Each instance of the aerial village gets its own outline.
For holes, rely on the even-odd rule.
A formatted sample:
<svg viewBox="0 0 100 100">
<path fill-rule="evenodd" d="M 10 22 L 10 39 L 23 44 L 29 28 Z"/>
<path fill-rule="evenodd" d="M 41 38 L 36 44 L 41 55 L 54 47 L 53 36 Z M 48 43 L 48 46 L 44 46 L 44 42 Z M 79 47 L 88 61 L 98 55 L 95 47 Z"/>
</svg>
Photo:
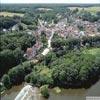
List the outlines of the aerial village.
<svg viewBox="0 0 100 100">
<path fill-rule="evenodd" d="M 35 35 L 36 39 L 36 44 L 32 46 L 34 47 L 28 48 L 27 47 L 26 54 L 25 52 L 24 57 L 28 58 L 26 59 L 31 59 L 35 57 L 37 55 L 37 51 L 41 49 L 40 48 L 44 47 L 43 46 L 43 42 L 42 44 L 40 37 L 41 39 L 41 35 L 43 31 L 44 32 L 46 36 L 46 39 L 49 40 L 52 34 L 52 30 L 54 34 L 56 34 L 61 37 L 65 39 L 71 37 L 69 38 L 73 37 L 76 38 L 80 38 L 84 36 L 91 36 L 100 35 L 100 31 L 99 33 L 97 29 L 100 27 L 100 23 L 99 21 L 95 22 L 84 21 L 79 17 L 76 18 L 72 17 L 71 18 L 72 22 L 70 23 L 69 23 L 67 18 L 63 18 L 62 20 L 61 16 L 62 17 L 61 15 L 57 14 L 56 16 L 59 18 L 57 19 L 61 18 L 61 19 L 55 24 L 53 19 L 51 23 L 48 23 L 48 22 L 44 20 L 38 19 L 38 24 L 37 28 L 38 27 L 35 31 L 31 30 L 28 30 L 27 27 L 28 26 L 20 22 L 18 23 L 20 23 L 25 27 L 25 31 L 27 29 L 27 34 L 32 35 L 32 34 Z M 12 31 L 12 32 L 17 31 L 19 31 L 19 24 L 17 24 L 15 25 L 11 28 L 7 30 L 5 29 L 3 29 L 3 32 Z M 51 11 L 53 9 L 38 8 L 37 10 L 47 11 Z"/>
<path fill-rule="evenodd" d="M 34 4 L 34 6 L 30 4 L 26 5 L 22 4 L 15 5 L 11 4 L 12 5 L 3 5 L 2 10 L 0 14 L 0 32 L 1 40 L 0 47 L 1 45 L 0 52 L 0 57 L 1 63 L 0 71 L 1 69 L 0 80 L 0 84 L 2 95 L 3 100 L 6 100 L 5 97 L 8 99 L 7 95 L 11 98 L 9 100 L 25 100 L 28 98 L 27 100 L 45 100 L 40 97 L 49 98 L 50 95 L 50 100 L 62 100 L 63 95 L 65 100 L 67 96 L 69 99 L 69 93 L 73 100 L 73 96 L 80 96 L 80 91 L 85 97 L 87 94 L 87 90 L 91 89 L 92 85 L 94 86 L 97 81 L 100 83 L 100 12 L 100 8 L 92 5 L 88 5 L 84 6 L 85 5 L 78 6 L 72 5 L 65 5 L 61 4 L 57 5 L 44 5 Z M 9 92 L 11 92 L 13 96 L 12 98 L 6 93 L 11 89 L 15 89 Z M 15 95 L 14 93 L 19 86 L 19 89 Z M 91 8 L 95 11 L 91 13 Z M 98 84 L 95 89 L 98 90 Z M 68 91 L 66 92 L 62 90 Z M 59 97 L 56 99 L 54 98 Z"/>
<path fill-rule="evenodd" d="M 52 19 L 52 23 L 48 24 L 48 23 L 42 20 L 38 19 L 39 25 L 38 24 L 38 28 L 35 32 L 31 32 L 31 34 L 34 34 L 37 38 L 36 44 L 31 48 L 27 48 L 26 54 L 23 56 L 27 56 L 28 59 L 31 59 L 35 57 L 37 53 L 38 50 L 43 47 L 43 43 L 39 40 L 41 39 L 39 39 L 43 31 L 45 33 L 47 41 L 48 40 L 49 40 L 52 34 L 52 30 L 54 33 L 54 34 L 58 34 L 60 37 L 65 38 L 73 37 L 76 38 L 80 38 L 84 36 L 97 36 L 95 35 L 99 36 L 100 34 L 100 32 L 97 31 L 97 27 L 100 27 L 100 23 L 98 22 L 93 23 L 88 21 L 82 21 L 82 19 L 74 19 L 73 23 L 70 24 L 70 26 L 67 22 L 67 18 L 63 19 L 56 24 L 55 25 Z M 78 27 L 78 26 L 82 26 L 83 28 L 81 31 Z"/>
</svg>

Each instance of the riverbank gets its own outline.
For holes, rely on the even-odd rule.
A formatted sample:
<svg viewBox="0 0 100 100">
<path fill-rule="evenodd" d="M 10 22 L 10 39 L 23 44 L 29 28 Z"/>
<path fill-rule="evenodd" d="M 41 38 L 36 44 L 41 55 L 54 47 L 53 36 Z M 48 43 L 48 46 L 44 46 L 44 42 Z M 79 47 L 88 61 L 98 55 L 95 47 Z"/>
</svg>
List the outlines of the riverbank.
<svg viewBox="0 0 100 100">
<path fill-rule="evenodd" d="M 69 100 L 74 100 L 72 99 L 77 100 L 87 100 L 85 99 L 87 95 L 88 96 L 100 96 L 100 79 L 98 82 L 88 89 L 61 89 L 61 92 L 60 93 L 56 93 L 54 89 L 49 89 L 50 95 L 51 96 L 47 99 L 50 100 L 64 100 L 68 99 Z M 6 91 L 5 94 L 2 95 L 1 99 L 4 100 L 14 100 L 14 99 L 20 91 L 24 86 L 24 84 L 17 86 L 15 86 L 9 90 Z M 39 100 L 45 100 L 45 99 L 41 97 Z"/>
</svg>

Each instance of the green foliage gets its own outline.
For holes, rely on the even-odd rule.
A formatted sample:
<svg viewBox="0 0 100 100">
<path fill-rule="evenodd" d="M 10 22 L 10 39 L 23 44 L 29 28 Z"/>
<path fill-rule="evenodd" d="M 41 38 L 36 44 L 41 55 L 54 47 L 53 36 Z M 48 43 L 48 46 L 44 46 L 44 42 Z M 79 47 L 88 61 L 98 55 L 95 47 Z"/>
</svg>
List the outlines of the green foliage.
<svg viewBox="0 0 100 100">
<path fill-rule="evenodd" d="M 0 53 L 0 63 L 1 65 L 0 70 L 2 70 L 1 75 L 0 73 L 0 78 L 3 74 L 3 73 L 7 72 L 9 69 L 15 66 L 23 61 L 24 61 L 23 54 L 24 54 L 23 51 L 20 50 L 20 48 L 16 48 L 14 51 L 7 49 L 6 49 L 1 52 Z"/>
<path fill-rule="evenodd" d="M 73 10 L 72 13 L 75 14 L 80 10 L 77 8 Z"/>
<path fill-rule="evenodd" d="M 50 11 L 42 14 L 41 15 L 43 20 L 48 21 L 46 22 L 50 22 L 54 19 L 55 20 L 56 18 L 57 20 L 56 15 L 55 13 L 51 11 L 50 13 Z"/>
<path fill-rule="evenodd" d="M 49 96 L 48 86 L 46 85 L 44 85 L 40 87 L 40 90 L 43 97 L 48 98 Z"/>
<path fill-rule="evenodd" d="M 46 84 L 51 85 L 53 84 L 53 80 L 51 76 L 51 71 L 47 68 L 42 68 L 41 66 L 40 70 L 38 67 L 37 70 L 33 70 L 33 72 L 29 74 L 25 77 L 25 81 L 29 83 L 31 82 L 33 85 L 37 86 L 41 86 Z"/>
<path fill-rule="evenodd" d="M 5 34 L 1 36 L 1 45 L 0 43 L 1 49 L 0 50 L 6 49 L 10 49 L 13 50 L 19 47 L 20 49 L 25 50 L 26 50 L 26 48 L 31 46 L 35 44 L 35 40 L 34 36 L 28 35 L 27 33 L 23 32 L 18 32 L 20 33 L 16 32 L 15 33 L 11 33 Z"/>
<path fill-rule="evenodd" d="M 94 15 L 89 12 L 85 11 L 84 12 L 83 14 L 82 12 L 82 18 L 84 21 L 88 21 L 93 22 L 98 21 L 100 19 L 98 15 Z"/>
<path fill-rule="evenodd" d="M 31 63 L 26 61 L 27 62 L 23 62 L 22 64 L 16 66 L 8 71 L 8 75 L 10 79 L 12 85 L 16 85 L 21 84 L 24 80 L 25 76 L 30 73 L 31 73 L 32 69 L 32 67 L 35 65 Z"/>
<path fill-rule="evenodd" d="M 56 60 L 56 54 L 53 52 L 51 52 L 47 54 L 44 58 L 43 64 L 44 62 L 45 64 L 45 65 L 49 66 L 51 62 L 54 62 L 52 61 Z"/>
<path fill-rule="evenodd" d="M 34 45 L 35 43 L 35 37 L 27 34 L 28 33 L 21 32 L 17 33 L 19 32 L 15 33 L 17 32 L 13 33 L 10 33 L 2 35 L 1 36 L 0 51 L 1 51 L 0 54 L 0 59 L 1 63 L 0 63 L 1 65 L 0 70 L 2 70 L 1 75 L 0 73 L 0 77 L 5 73 L 11 68 L 23 62 L 24 60 L 25 62 L 25 58 L 23 57 L 24 53 L 25 50 L 26 52 L 27 47 L 30 47 Z"/>
<path fill-rule="evenodd" d="M 24 6 L 16 5 L 11 5 L 13 6 L 6 5 L 2 5 L 2 10 L 4 11 L 19 12 L 24 12 L 24 16 L 21 18 L 17 16 L 11 17 L 5 17 L 1 16 L 0 19 L 0 30 L 4 29 L 4 28 L 8 29 L 12 27 L 13 25 L 17 24 L 20 32 L 15 32 L 13 33 L 9 31 L 0 33 L 1 38 L 0 47 L 0 56 L 1 64 L 0 71 L 2 71 L 0 74 L 0 78 L 5 72 L 6 74 L 8 70 L 8 74 L 3 76 L 2 80 L 6 88 L 10 88 L 11 85 L 16 85 L 21 84 L 24 80 L 27 82 L 31 83 L 36 86 L 40 86 L 47 84 L 48 84 L 48 86 L 57 86 L 69 88 L 84 87 L 88 87 L 95 83 L 99 78 L 100 76 L 100 61 L 99 52 L 95 51 L 96 50 L 87 50 L 87 46 L 90 49 L 91 47 L 94 48 L 100 47 L 100 36 L 90 37 L 83 37 L 81 41 L 81 39 L 72 38 L 68 38 L 64 39 L 56 35 L 55 34 L 52 40 L 52 52 L 48 53 L 44 58 L 43 55 L 38 55 L 37 58 L 39 61 L 36 67 L 32 62 L 28 61 L 29 62 L 23 62 L 24 60 L 23 55 L 28 47 L 32 47 L 35 43 L 36 42 L 35 37 L 24 32 L 25 31 L 27 27 L 29 30 L 36 30 L 38 26 L 38 19 L 42 19 L 50 23 L 52 22 L 52 19 L 56 24 L 60 19 L 67 18 L 68 22 L 69 23 L 73 22 L 73 19 L 77 17 L 78 13 L 84 21 L 96 22 L 95 21 L 100 21 L 100 12 L 98 12 L 94 15 L 89 12 L 83 10 L 83 12 L 78 12 L 78 9 L 73 10 L 73 11 L 67 8 L 66 5 L 52 5 L 34 5 L 34 7 L 32 3 L 32 5 L 22 5 Z M 41 92 L 44 97 L 49 97 L 48 88 L 47 86 L 42 86 L 44 87 L 41 87 Z M 46 36 L 44 32 L 42 32 L 41 39 L 41 40 L 44 44 L 43 48 L 47 45 Z M 37 11 L 37 8 L 49 8 L 53 10 L 47 11 Z M 84 30 L 84 27 L 81 25 L 76 26 L 81 30 Z M 82 46 L 86 47 L 87 53 L 84 53 Z M 99 27 L 97 27 L 98 33 L 99 31 Z"/>
<path fill-rule="evenodd" d="M 2 28 L 8 29 L 12 27 L 14 25 L 18 23 L 17 19 L 15 18 L 10 17 L 6 17 L 0 16 L 0 29 L 4 29 Z"/>
<path fill-rule="evenodd" d="M 43 44 L 46 44 L 47 42 L 46 35 L 44 31 L 42 31 L 41 34 L 41 40 Z"/>
<path fill-rule="evenodd" d="M 28 25 L 28 29 L 32 30 L 36 30 L 37 28 L 38 27 L 34 24 L 35 25 Z"/>
<path fill-rule="evenodd" d="M 44 72 L 46 73 L 41 73 L 40 71 L 40 73 L 38 81 L 38 83 L 40 86 L 43 85 L 48 84 L 49 85 L 53 85 L 53 79 L 52 79 L 50 71 L 45 72 L 47 71 L 44 69 Z"/>
<path fill-rule="evenodd" d="M 99 69 L 100 71 L 99 60 L 100 62 L 99 55 L 99 47 L 98 50 L 93 49 L 88 51 L 87 53 L 84 53 L 84 47 L 83 50 L 80 46 L 80 39 L 68 39 L 64 40 L 60 38 L 56 38 L 58 39 L 53 40 L 52 47 L 53 47 L 53 51 L 47 54 L 44 58 L 41 63 L 34 67 L 34 70 L 32 74 L 30 74 L 29 79 L 34 85 L 39 86 L 47 84 L 50 86 L 58 86 L 68 88 L 75 88 L 82 87 L 86 88 L 90 86 L 96 82 L 99 78 L 100 74 Z M 82 43 L 85 47 L 86 43 L 89 43 L 90 47 L 96 47 L 98 46 L 98 42 L 100 42 L 100 38 L 97 36 L 95 37 L 87 37 L 89 38 L 84 37 Z M 65 49 L 65 52 L 63 54 L 59 53 L 59 52 L 64 51 Z M 59 56 L 58 57 L 58 52 L 59 54 Z M 77 47 L 77 49 L 74 48 Z M 88 50 L 87 47 L 86 50 Z M 73 50 L 74 49 L 76 50 Z M 67 50 L 67 53 L 66 51 Z M 47 66 L 44 66 L 45 65 Z M 31 77 L 33 78 L 30 78 Z"/>
<path fill-rule="evenodd" d="M 51 64 L 53 72 L 52 71 L 52 76 L 54 80 L 54 84 L 58 86 L 69 87 L 87 87 L 89 86 L 97 80 L 97 78 L 96 78 L 98 75 L 99 74 L 98 72 L 99 68 L 100 68 L 99 64 L 95 62 L 95 58 L 96 60 L 95 56 L 94 56 L 90 54 L 85 55 L 83 54 L 78 55 L 74 53 L 71 53 L 71 56 L 70 53 L 66 55 L 65 55 L 62 57 L 58 59 Z M 98 73 L 98 74 L 96 74 L 94 73 Z M 96 64 L 97 66 L 94 65 Z M 98 70 L 93 70 L 96 69 Z"/>
<path fill-rule="evenodd" d="M 25 82 L 30 83 L 31 81 L 31 75 L 33 74 L 27 74 L 29 75 L 25 76 L 25 80 L 24 78 Z"/>
<path fill-rule="evenodd" d="M 73 50 L 75 48 L 80 49 L 81 47 L 81 43 L 85 46 L 88 44 L 89 44 L 89 47 L 100 47 L 100 36 L 96 36 L 92 37 L 83 37 L 81 42 L 81 40 L 82 39 L 73 38 L 69 38 L 65 40 L 61 38 L 58 38 L 53 40 L 51 46 L 52 44 L 53 49 L 55 52 L 56 53 L 62 51 L 65 53 L 64 51 Z"/>
<path fill-rule="evenodd" d="M 4 86 L 6 89 L 10 89 L 11 87 L 11 82 L 9 77 L 6 73 L 2 78 L 2 82 Z"/>
<path fill-rule="evenodd" d="M 8 74 L 10 78 L 11 82 L 13 85 L 17 85 L 23 82 L 25 75 L 24 69 L 19 65 L 18 67 L 14 67 L 14 68 L 9 70 Z"/>
<path fill-rule="evenodd" d="M 39 79 L 39 74 L 33 71 L 31 75 L 30 73 L 31 77 L 31 78 L 30 82 L 34 85 L 36 85 Z"/>
</svg>

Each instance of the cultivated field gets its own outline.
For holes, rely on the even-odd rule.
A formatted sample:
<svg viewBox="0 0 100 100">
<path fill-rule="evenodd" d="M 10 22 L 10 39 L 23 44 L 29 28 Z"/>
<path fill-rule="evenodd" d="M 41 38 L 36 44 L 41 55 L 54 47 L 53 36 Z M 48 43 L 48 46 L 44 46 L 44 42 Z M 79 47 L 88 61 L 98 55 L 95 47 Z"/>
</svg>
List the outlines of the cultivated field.
<svg viewBox="0 0 100 100">
<path fill-rule="evenodd" d="M 91 13 L 95 13 L 99 11 L 100 11 L 100 7 L 87 7 L 89 8 L 85 8 L 85 10 L 91 12 Z"/>
<path fill-rule="evenodd" d="M 6 16 L 4 17 L 9 16 L 9 17 L 18 16 L 23 17 L 25 15 L 21 13 L 17 13 L 7 12 L 0 12 L 0 16 Z"/>
<path fill-rule="evenodd" d="M 100 11 L 100 7 L 85 7 L 84 6 L 84 10 L 92 13 L 96 13 L 96 12 Z M 78 8 L 80 12 L 83 8 L 83 7 L 70 7 L 70 9 L 74 9 L 73 10 L 77 8 Z"/>
</svg>

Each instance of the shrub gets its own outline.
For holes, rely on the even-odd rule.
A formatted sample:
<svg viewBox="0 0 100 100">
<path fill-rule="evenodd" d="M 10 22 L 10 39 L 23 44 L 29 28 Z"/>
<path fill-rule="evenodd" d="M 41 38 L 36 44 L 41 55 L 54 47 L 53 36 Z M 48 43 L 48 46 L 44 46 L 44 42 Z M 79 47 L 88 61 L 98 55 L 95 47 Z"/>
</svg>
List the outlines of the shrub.
<svg viewBox="0 0 100 100">
<path fill-rule="evenodd" d="M 49 96 L 48 85 L 44 85 L 40 87 L 40 90 L 43 97 L 48 98 Z"/>
<path fill-rule="evenodd" d="M 5 88 L 10 89 L 11 88 L 11 84 L 9 76 L 6 74 L 2 77 L 2 83 L 3 83 Z"/>
<path fill-rule="evenodd" d="M 33 85 L 37 85 L 37 83 L 39 79 L 39 74 L 35 72 L 32 72 L 31 76 L 31 80 L 30 80 Z"/>
<path fill-rule="evenodd" d="M 52 85 L 53 84 L 53 80 L 52 77 L 47 76 L 49 75 L 39 75 L 38 83 L 41 87 L 41 85 L 49 84 L 47 85 Z"/>
<path fill-rule="evenodd" d="M 25 82 L 30 83 L 31 79 L 31 74 L 27 74 L 29 75 L 25 76 Z"/>
</svg>

